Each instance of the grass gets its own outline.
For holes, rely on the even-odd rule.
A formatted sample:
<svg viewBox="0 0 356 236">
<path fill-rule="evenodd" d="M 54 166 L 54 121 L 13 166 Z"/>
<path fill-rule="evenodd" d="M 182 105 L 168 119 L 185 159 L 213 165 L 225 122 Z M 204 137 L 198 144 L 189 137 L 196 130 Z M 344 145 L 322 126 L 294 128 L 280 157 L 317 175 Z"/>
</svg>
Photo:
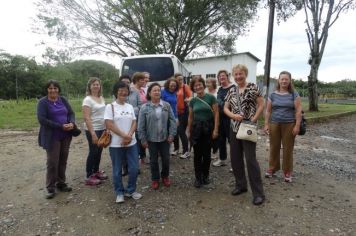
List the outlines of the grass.
<svg viewBox="0 0 356 236">
<path fill-rule="evenodd" d="M 21 100 L 17 104 L 15 100 L 0 100 L 0 129 L 25 130 L 31 130 L 39 126 L 36 115 L 37 99 L 32 99 L 30 100 Z M 335 104 L 319 103 L 319 112 L 309 112 L 307 108 L 308 104 L 303 102 L 303 107 L 305 112 L 306 118 L 315 118 L 322 117 L 345 112 L 356 111 L 356 105 L 339 104 Z M 70 99 L 69 101 L 76 114 L 77 123 L 82 123 L 82 114 L 81 109 L 82 99 Z M 107 98 L 106 101 L 111 101 L 111 98 Z"/>
<path fill-rule="evenodd" d="M 356 111 L 356 104 L 335 104 L 323 103 L 319 103 L 319 112 L 309 112 L 308 109 L 308 103 L 303 103 L 302 105 L 305 112 L 306 119 L 307 118 L 316 118 L 338 114 L 347 112 Z"/>
<path fill-rule="evenodd" d="M 28 130 L 31 130 L 39 126 L 37 119 L 36 113 L 37 105 L 37 99 L 31 99 L 29 100 L 19 100 L 18 104 L 15 100 L 0 100 L 0 129 Z M 75 112 L 77 121 L 81 122 L 82 118 L 81 106 L 82 100 L 74 99 L 69 101 L 71 105 Z"/>
</svg>

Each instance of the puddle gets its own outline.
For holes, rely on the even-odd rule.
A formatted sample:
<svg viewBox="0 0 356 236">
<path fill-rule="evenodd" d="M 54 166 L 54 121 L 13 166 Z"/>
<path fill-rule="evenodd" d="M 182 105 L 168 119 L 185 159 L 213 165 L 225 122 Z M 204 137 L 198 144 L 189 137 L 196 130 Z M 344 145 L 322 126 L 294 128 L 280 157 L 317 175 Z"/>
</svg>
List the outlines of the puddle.
<svg viewBox="0 0 356 236">
<path fill-rule="evenodd" d="M 329 136 L 319 136 L 322 138 L 327 139 L 333 141 L 339 141 L 349 143 L 351 143 L 351 140 L 347 139 L 337 138 Z"/>
</svg>

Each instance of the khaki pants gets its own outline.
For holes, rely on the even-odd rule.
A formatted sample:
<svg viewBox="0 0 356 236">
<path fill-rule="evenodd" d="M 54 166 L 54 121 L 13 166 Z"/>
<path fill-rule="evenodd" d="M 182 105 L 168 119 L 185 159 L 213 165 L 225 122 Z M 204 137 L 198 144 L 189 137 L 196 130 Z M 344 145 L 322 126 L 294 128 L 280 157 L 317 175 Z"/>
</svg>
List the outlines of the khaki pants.
<svg viewBox="0 0 356 236">
<path fill-rule="evenodd" d="M 273 172 L 280 170 L 280 155 L 281 143 L 283 146 L 283 157 L 282 168 L 284 172 L 293 172 L 293 153 L 295 136 L 291 133 L 296 123 L 270 123 L 269 129 L 270 145 L 269 170 L 270 168 Z"/>
</svg>

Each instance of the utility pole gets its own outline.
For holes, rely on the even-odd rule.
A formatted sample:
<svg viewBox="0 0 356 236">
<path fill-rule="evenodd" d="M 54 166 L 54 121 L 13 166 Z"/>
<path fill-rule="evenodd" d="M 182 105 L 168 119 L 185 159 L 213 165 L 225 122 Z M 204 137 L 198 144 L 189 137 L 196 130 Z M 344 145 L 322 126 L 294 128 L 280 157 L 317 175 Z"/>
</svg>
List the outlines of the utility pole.
<svg viewBox="0 0 356 236">
<path fill-rule="evenodd" d="M 266 87 L 266 92 L 265 96 L 266 102 L 267 103 L 268 96 L 269 94 L 270 80 L 271 60 L 272 50 L 273 30 L 274 23 L 275 7 L 275 0 L 269 0 L 269 16 L 268 27 L 267 38 L 266 53 L 264 71 L 264 79 Z"/>
</svg>

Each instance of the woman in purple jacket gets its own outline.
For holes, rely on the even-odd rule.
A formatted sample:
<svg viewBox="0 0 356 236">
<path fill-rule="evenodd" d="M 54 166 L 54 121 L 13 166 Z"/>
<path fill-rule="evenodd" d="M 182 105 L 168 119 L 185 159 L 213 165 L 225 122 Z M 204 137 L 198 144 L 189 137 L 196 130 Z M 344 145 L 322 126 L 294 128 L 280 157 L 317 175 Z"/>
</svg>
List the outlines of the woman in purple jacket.
<svg viewBox="0 0 356 236">
<path fill-rule="evenodd" d="M 68 192 L 72 190 L 65 182 L 66 178 L 65 174 L 70 144 L 72 139 L 72 135 L 71 131 L 73 130 L 75 123 L 75 115 L 71 107 L 66 99 L 59 95 L 61 90 L 58 81 L 51 80 L 46 83 L 47 95 L 39 100 L 37 108 L 37 117 L 40 124 L 40 127 L 38 139 L 39 145 L 45 149 L 47 154 L 47 166 L 46 183 L 47 193 L 46 198 L 50 199 L 54 197 L 56 188 L 62 192 Z"/>
</svg>

